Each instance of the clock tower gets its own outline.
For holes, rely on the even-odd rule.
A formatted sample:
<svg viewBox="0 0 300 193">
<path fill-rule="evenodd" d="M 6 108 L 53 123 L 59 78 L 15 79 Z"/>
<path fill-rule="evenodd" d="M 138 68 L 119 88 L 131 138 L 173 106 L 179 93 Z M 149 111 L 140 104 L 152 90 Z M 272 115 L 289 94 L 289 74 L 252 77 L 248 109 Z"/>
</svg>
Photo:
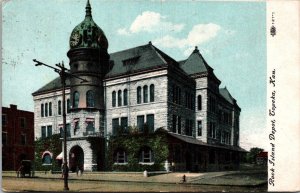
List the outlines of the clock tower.
<svg viewBox="0 0 300 193">
<path fill-rule="evenodd" d="M 108 42 L 104 33 L 100 27 L 93 21 L 89 0 L 87 2 L 85 19 L 78 25 L 74 28 L 71 34 L 69 43 L 70 45 L 70 49 L 67 54 L 70 60 L 70 67 L 71 73 L 87 80 L 87 82 L 82 82 L 78 79 L 74 78 L 70 78 L 71 88 L 70 94 L 71 102 L 71 111 L 76 112 L 81 110 L 98 111 L 104 111 L 104 95 L 103 80 L 108 68 L 109 56 L 107 52 Z"/>
<path fill-rule="evenodd" d="M 88 81 L 82 82 L 79 78 L 70 77 L 70 112 L 68 116 L 70 119 L 70 134 L 67 146 L 69 157 L 68 157 L 71 171 L 72 170 L 77 167 L 84 167 L 85 170 L 96 170 L 103 169 L 104 149 L 104 141 L 105 113 L 103 80 L 108 70 L 109 59 L 109 55 L 107 52 L 108 46 L 108 42 L 104 33 L 100 27 L 93 21 L 90 3 L 88 0 L 86 6 L 86 14 L 83 21 L 72 30 L 69 41 L 70 49 L 67 54 L 70 61 L 70 73 Z M 90 144 L 92 143 L 89 138 L 97 139 L 97 144 Z M 96 149 L 92 149 L 91 146 L 96 146 Z"/>
</svg>

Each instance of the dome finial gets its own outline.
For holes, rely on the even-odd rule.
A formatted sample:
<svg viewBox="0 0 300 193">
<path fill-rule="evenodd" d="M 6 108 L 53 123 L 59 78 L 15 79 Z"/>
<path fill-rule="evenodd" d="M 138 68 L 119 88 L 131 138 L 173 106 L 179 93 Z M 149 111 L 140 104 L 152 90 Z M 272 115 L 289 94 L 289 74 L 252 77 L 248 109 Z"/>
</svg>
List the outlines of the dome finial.
<svg viewBox="0 0 300 193">
<path fill-rule="evenodd" d="M 91 6 L 89 0 L 87 0 L 86 9 L 86 17 L 92 17 L 91 8 Z"/>
<path fill-rule="evenodd" d="M 193 52 L 194 53 L 199 53 L 198 46 L 195 46 L 195 48 Z"/>
</svg>

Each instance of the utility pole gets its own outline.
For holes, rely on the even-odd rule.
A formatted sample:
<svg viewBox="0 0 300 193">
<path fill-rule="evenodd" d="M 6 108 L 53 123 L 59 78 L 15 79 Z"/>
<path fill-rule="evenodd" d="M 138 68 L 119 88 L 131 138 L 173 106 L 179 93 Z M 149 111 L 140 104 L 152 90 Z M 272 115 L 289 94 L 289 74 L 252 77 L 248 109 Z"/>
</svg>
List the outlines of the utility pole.
<svg viewBox="0 0 300 193">
<path fill-rule="evenodd" d="M 64 67 L 64 63 L 62 61 L 62 65 L 61 63 L 55 65 L 59 68 L 53 67 L 51 66 L 36 60 L 37 59 L 33 59 L 34 62 L 36 62 L 35 66 L 39 66 L 43 65 L 49 68 L 52 68 L 54 71 L 60 75 L 60 77 L 62 85 L 63 109 L 63 123 L 64 133 L 63 144 L 64 150 L 63 148 L 64 154 L 63 172 L 64 178 L 64 191 L 69 190 L 68 183 L 68 177 L 69 169 L 67 165 L 67 137 L 66 118 L 66 107 L 65 94 L 66 78 L 69 77 L 74 77 L 78 79 L 82 80 L 81 83 L 86 82 L 88 81 L 70 73 L 68 69 Z"/>
</svg>

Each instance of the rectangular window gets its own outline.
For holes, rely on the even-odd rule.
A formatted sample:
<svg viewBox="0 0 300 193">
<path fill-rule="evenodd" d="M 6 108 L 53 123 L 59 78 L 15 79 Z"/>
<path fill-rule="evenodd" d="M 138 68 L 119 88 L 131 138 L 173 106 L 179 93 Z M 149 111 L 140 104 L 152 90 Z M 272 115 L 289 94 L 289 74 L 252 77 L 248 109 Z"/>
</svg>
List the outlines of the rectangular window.
<svg viewBox="0 0 300 193">
<path fill-rule="evenodd" d="M 116 105 L 116 93 L 114 90 L 112 93 L 112 107 L 115 107 Z"/>
<path fill-rule="evenodd" d="M 144 115 L 140 115 L 142 116 L 137 116 L 137 126 L 140 132 L 143 132 L 144 130 L 144 121 L 145 123 L 144 119 Z"/>
<path fill-rule="evenodd" d="M 173 115 L 172 126 L 172 132 L 176 133 L 176 128 L 177 120 L 177 116 L 175 115 Z"/>
<path fill-rule="evenodd" d="M 126 106 L 128 105 L 128 92 L 126 88 L 123 92 L 123 105 Z"/>
<path fill-rule="evenodd" d="M 76 121 L 75 119 L 74 131 L 74 135 L 77 135 L 80 129 L 79 123 L 79 119 L 77 119 Z"/>
<path fill-rule="evenodd" d="M 224 145 L 225 141 L 224 132 L 222 130 L 221 135 L 221 143 L 223 143 Z"/>
<path fill-rule="evenodd" d="M 48 125 L 47 128 L 47 137 L 53 136 L 52 135 L 52 125 Z"/>
<path fill-rule="evenodd" d="M 202 136 L 202 121 L 200 121 L 202 120 L 198 121 L 198 136 Z"/>
<path fill-rule="evenodd" d="M 188 119 L 186 119 L 185 122 L 185 134 L 188 135 L 189 135 L 190 130 L 189 132 L 190 127 L 189 124 L 190 123 Z"/>
<path fill-rule="evenodd" d="M 190 124 L 190 131 L 189 135 L 192 136 L 193 136 L 194 122 L 193 120 L 189 120 L 190 122 L 189 126 Z"/>
<path fill-rule="evenodd" d="M 178 88 L 178 93 L 177 91 L 178 94 L 178 98 L 177 96 L 178 100 L 178 104 L 181 105 L 181 88 Z"/>
<path fill-rule="evenodd" d="M 46 138 L 47 134 L 46 133 L 46 126 L 42 126 L 41 129 L 41 136 L 42 138 Z"/>
<path fill-rule="evenodd" d="M 26 127 L 26 119 L 23 117 L 21 117 L 20 120 L 20 126 L 22 129 Z"/>
<path fill-rule="evenodd" d="M 119 118 L 115 118 L 113 119 L 112 120 L 112 134 L 115 135 L 117 134 L 119 126 Z"/>
<path fill-rule="evenodd" d="M 61 115 L 62 114 L 61 109 L 62 111 L 61 105 L 61 101 L 59 99 L 58 104 L 58 115 Z"/>
<path fill-rule="evenodd" d="M 67 137 L 71 137 L 71 127 L 70 123 L 68 123 L 66 124 L 67 132 Z"/>
<path fill-rule="evenodd" d="M 44 104 L 41 104 L 41 117 L 44 117 Z"/>
<path fill-rule="evenodd" d="M 147 124 L 149 131 L 150 132 L 154 132 L 154 114 L 150 114 L 148 115 L 147 116 Z"/>
<path fill-rule="evenodd" d="M 25 145 L 26 143 L 26 135 L 25 134 L 21 134 L 21 145 Z"/>
<path fill-rule="evenodd" d="M 122 117 L 121 120 L 121 127 L 124 133 L 128 133 L 128 118 L 126 117 Z"/>
<path fill-rule="evenodd" d="M 119 151 L 117 152 L 116 163 L 126 163 L 126 156 L 125 151 Z"/>
<path fill-rule="evenodd" d="M 70 105 L 70 99 L 67 99 L 67 113 L 70 113 L 70 111 L 71 105 L 70 107 L 71 103 Z M 63 113 L 64 113 L 64 112 L 63 111 Z"/>
<path fill-rule="evenodd" d="M 61 127 L 59 128 L 60 132 L 60 137 L 63 138 L 64 136 L 64 132 L 63 127 Z"/>
<path fill-rule="evenodd" d="M 6 126 L 7 122 L 7 115 L 3 114 L 2 115 L 2 126 Z"/>
<path fill-rule="evenodd" d="M 7 132 L 2 132 L 2 145 L 6 145 L 8 140 L 7 137 Z"/>
<path fill-rule="evenodd" d="M 178 128 L 178 133 L 181 134 L 181 118 L 182 117 L 178 116 L 178 123 L 177 130 Z"/>
</svg>

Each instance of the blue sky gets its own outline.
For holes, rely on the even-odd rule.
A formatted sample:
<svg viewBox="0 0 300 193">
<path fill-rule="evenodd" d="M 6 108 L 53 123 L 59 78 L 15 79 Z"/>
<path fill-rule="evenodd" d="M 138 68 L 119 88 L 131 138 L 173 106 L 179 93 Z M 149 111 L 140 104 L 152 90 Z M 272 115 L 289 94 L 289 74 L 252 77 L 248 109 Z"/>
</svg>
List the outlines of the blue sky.
<svg viewBox="0 0 300 193">
<path fill-rule="evenodd" d="M 108 1 L 90 0 L 93 18 L 105 33 L 109 42 L 109 53 L 145 44 L 151 41 L 157 47 L 172 57 L 177 60 L 186 59 L 196 45 L 209 64 L 213 68 L 216 75 L 222 82 L 221 87 L 226 86 L 237 101 L 242 110 L 241 115 L 241 145 L 245 147 L 256 146 L 265 147 L 261 138 L 265 136 L 266 116 L 266 51 L 265 23 L 266 7 L 265 2 L 177 1 Z M 3 29 L 2 36 L 2 105 L 17 104 L 19 109 L 33 111 L 33 102 L 31 93 L 38 89 L 58 75 L 48 68 L 34 67 L 33 59 L 37 59 L 51 65 L 63 61 L 68 64 L 68 59 L 66 54 L 69 49 L 69 37 L 72 29 L 84 19 L 86 0 L 12 0 L 3 4 L 2 25 Z"/>
</svg>

